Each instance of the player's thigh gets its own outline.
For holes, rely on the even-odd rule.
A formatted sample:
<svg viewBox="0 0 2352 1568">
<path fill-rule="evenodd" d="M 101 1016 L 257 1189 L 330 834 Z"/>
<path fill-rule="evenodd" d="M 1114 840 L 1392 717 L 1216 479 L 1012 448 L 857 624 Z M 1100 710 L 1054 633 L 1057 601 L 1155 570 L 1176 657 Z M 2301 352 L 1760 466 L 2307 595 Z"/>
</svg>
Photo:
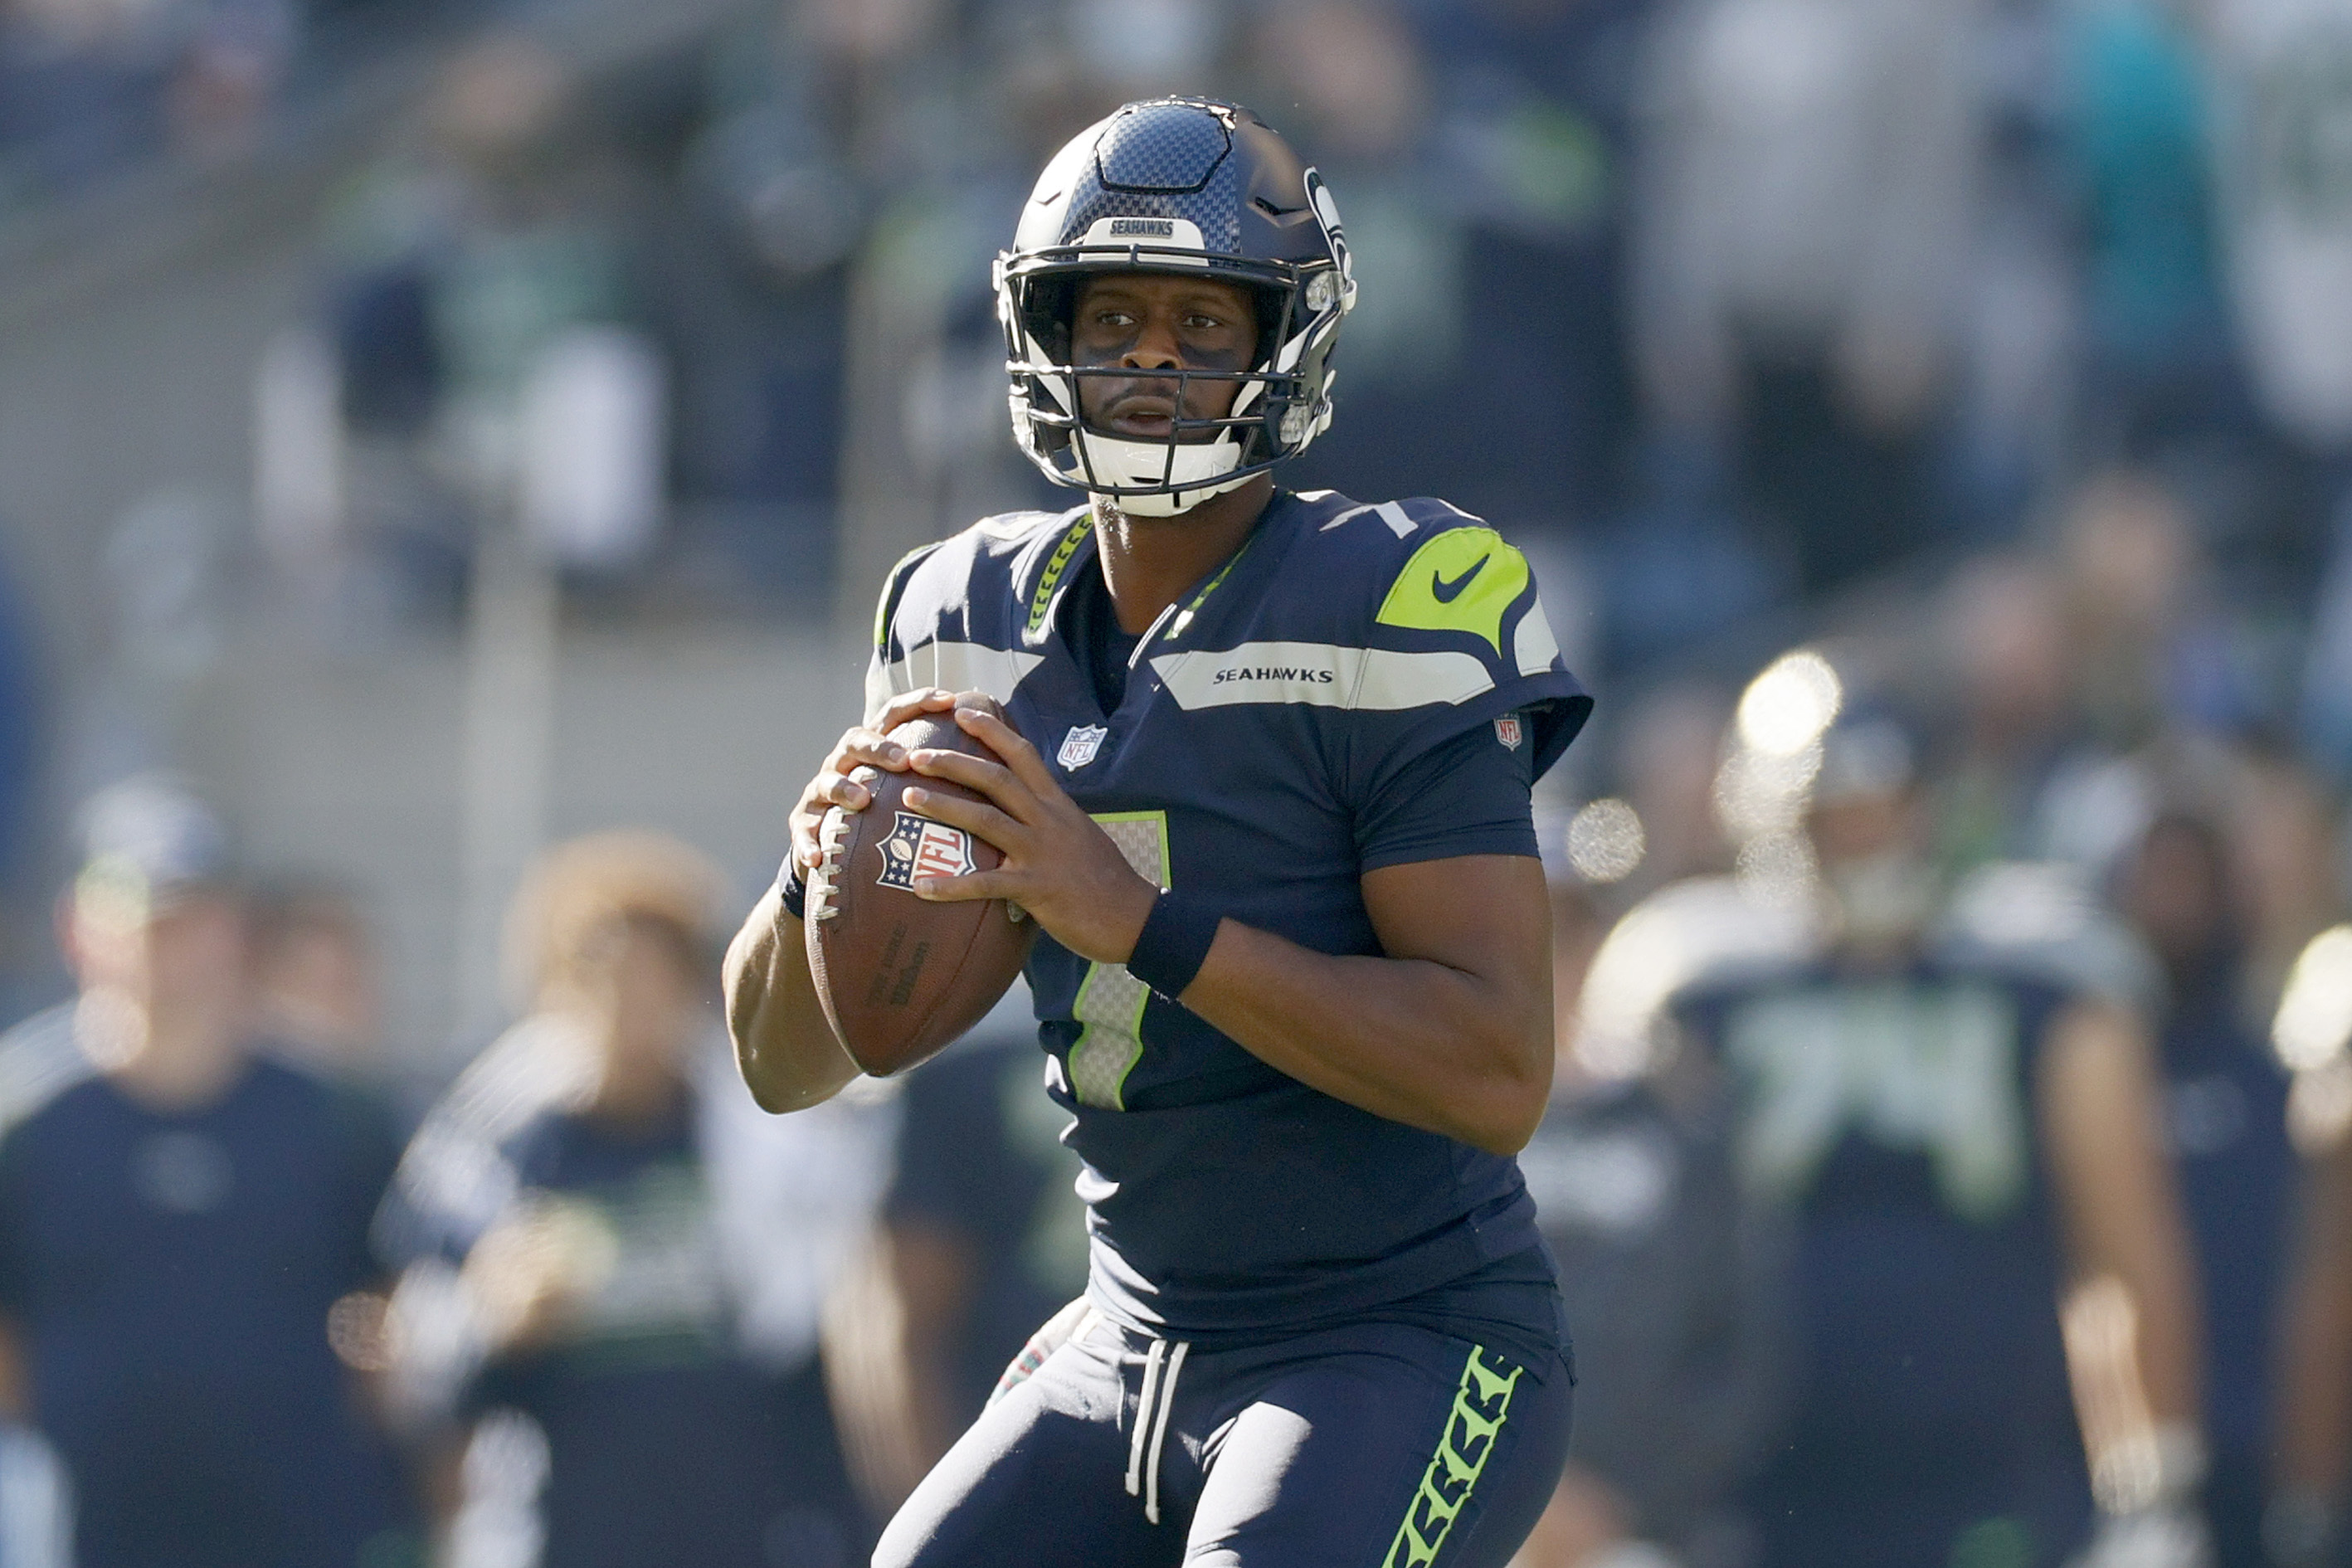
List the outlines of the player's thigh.
<svg viewBox="0 0 2352 1568">
<path fill-rule="evenodd" d="M 1175 1568 L 1182 1543 L 1174 1531 L 1152 1530 L 1123 1484 L 1129 1447 L 1119 1426 L 1119 1389 L 1116 1371 L 1074 1344 L 1056 1352 L 1035 1374 L 992 1405 L 935 1466 L 886 1528 L 872 1560 L 876 1568 Z"/>
<path fill-rule="evenodd" d="M 1535 1368 L 1424 1330 L 1391 1330 L 1416 1343 L 1392 1342 L 1377 1353 L 1339 1354 L 1308 1363 L 1267 1385 L 1239 1413 L 1219 1444 L 1194 1516 L 1185 1565 L 1192 1568 L 1503 1568 L 1542 1513 L 1565 1463 L 1571 1403 L 1570 1373 L 1558 1356 Z"/>
</svg>

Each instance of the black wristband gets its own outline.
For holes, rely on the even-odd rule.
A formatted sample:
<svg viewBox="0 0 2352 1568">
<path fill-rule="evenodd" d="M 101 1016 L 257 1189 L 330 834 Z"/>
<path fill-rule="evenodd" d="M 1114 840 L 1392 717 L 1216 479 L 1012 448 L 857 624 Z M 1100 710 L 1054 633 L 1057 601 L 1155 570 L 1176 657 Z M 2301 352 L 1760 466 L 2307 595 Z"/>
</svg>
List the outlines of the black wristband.
<svg viewBox="0 0 2352 1568">
<path fill-rule="evenodd" d="M 796 855 L 788 856 L 778 876 L 776 886 L 784 910 L 796 920 L 805 920 L 805 902 L 807 885 L 804 872 L 798 863 Z"/>
<path fill-rule="evenodd" d="M 1165 996 L 1175 999 L 1192 983 L 1209 952 L 1223 918 L 1222 911 L 1198 899 L 1166 889 L 1161 890 L 1126 963 L 1129 973 Z"/>
</svg>

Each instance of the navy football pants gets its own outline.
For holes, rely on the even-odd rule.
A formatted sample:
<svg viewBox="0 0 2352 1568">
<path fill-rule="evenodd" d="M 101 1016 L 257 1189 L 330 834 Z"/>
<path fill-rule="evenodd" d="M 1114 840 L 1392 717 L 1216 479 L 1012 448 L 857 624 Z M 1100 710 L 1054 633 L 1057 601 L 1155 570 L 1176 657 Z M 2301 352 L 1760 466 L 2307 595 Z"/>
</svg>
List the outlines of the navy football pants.
<svg viewBox="0 0 2352 1568">
<path fill-rule="evenodd" d="M 1026 1380 L 991 1406 L 916 1490 L 883 1535 L 875 1568 L 1503 1568 L 1547 1505 L 1565 1462 L 1572 1377 L 1561 1357 L 1534 1367 L 1424 1328 L 1377 1323 L 1342 1327 L 1252 1349 L 1192 1351 L 1093 1318 Z"/>
</svg>

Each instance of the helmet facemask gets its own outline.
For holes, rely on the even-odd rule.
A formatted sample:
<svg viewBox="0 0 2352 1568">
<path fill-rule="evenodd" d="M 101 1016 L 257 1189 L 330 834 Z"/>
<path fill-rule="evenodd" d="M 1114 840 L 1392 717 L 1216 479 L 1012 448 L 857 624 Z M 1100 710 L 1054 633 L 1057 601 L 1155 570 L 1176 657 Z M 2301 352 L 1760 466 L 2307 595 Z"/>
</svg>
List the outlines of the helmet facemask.
<svg viewBox="0 0 2352 1568">
<path fill-rule="evenodd" d="M 1109 271 L 1196 275 L 1205 269 L 1200 252 L 1124 247 L 1111 263 L 1095 247 L 1070 247 L 1066 257 L 1041 255 L 1000 262 L 999 297 L 1006 334 L 1015 428 L 1025 452 L 1057 482 L 1115 499 L 1132 515 L 1171 516 L 1239 486 L 1301 448 L 1329 422 L 1328 373 L 1316 376 L 1341 315 L 1333 269 L 1262 264 L 1245 268 L 1210 263 L 1210 275 L 1247 288 L 1259 315 L 1256 345 L 1247 368 L 1229 371 L 1181 367 L 1145 371 L 1129 365 L 1073 365 L 1071 312 L 1087 279 Z M 1093 428 L 1083 419 L 1082 384 L 1089 379 L 1168 383 L 1177 413 L 1166 436 L 1147 440 Z M 1214 417 L 1189 413 L 1202 403 L 1198 387 L 1228 383 L 1237 387 L 1227 413 Z M 1313 311 L 1307 301 L 1320 298 L 1326 308 Z"/>
</svg>

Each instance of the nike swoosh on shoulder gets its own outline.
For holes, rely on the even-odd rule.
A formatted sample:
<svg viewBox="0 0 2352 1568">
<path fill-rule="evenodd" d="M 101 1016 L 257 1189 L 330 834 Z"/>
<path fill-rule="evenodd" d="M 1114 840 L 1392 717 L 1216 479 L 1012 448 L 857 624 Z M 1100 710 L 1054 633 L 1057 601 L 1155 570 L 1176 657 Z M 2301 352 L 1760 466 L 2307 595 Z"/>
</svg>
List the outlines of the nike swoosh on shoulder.
<svg viewBox="0 0 2352 1568">
<path fill-rule="evenodd" d="M 1483 569 L 1492 556 L 1482 556 L 1470 567 L 1450 582 L 1436 572 L 1433 572 L 1431 589 L 1433 597 L 1440 604 L 1450 604 L 1459 597 L 1470 583 Z"/>
</svg>

